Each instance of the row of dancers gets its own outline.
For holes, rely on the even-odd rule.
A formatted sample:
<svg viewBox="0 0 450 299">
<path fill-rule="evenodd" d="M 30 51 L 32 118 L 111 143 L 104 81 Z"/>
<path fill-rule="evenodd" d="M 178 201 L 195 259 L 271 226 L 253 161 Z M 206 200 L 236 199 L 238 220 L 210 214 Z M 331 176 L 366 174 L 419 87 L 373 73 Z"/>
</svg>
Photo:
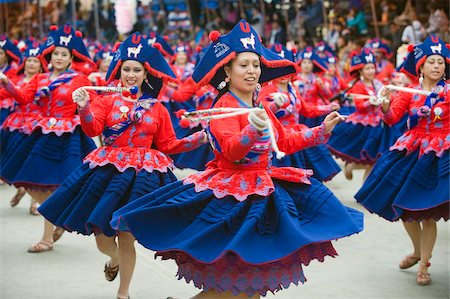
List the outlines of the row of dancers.
<svg viewBox="0 0 450 299">
<path fill-rule="evenodd" d="M 330 179 L 341 170 L 330 154 L 345 160 L 345 175 L 350 180 L 352 168 L 366 168 L 365 182 L 354 198 L 368 210 L 392 222 L 402 220 L 413 245 L 413 252 L 400 261 L 399 268 L 406 269 L 418 264 L 417 283 L 424 286 L 432 283 L 428 269 L 436 236 L 436 221 L 449 219 L 449 94 L 445 76 L 449 73 L 449 50 L 440 38 L 431 35 L 421 44 L 413 46 L 401 69 L 412 79 L 412 87 L 396 91 L 374 77 L 389 71 L 378 72 L 380 53 L 389 54 L 383 41 L 372 40 L 367 47 L 352 56 L 349 80 L 340 75 L 333 54 L 309 48 L 297 53 L 279 45 L 266 49 L 252 26 L 243 19 L 226 35 L 210 33 L 211 45 L 199 51 L 195 66 L 182 67 L 187 59 L 170 64 L 163 55 L 169 52 L 163 40 L 134 33 L 110 50 L 107 72 L 87 72 L 94 65 L 80 34 L 68 25 L 53 29 L 42 44 L 31 42 L 23 58 L 15 45 L 4 36 L 0 43 L 0 69 L 2 114 L 0 176 L 6 183 L 24 189 L 41 205 L 38 210 L 45 218 L 42 240 L 27 249 L 31 254 L 51 251 L 64 230 L 94 236 L 99 250 L 110 258 L 104 267 L 105 278 L 110 281 L 121 276 L 116 298 L 127 298 L 136 260 L 135 239 L 163 259 L 172 259 L 177 263 L 179 276 L 202 290 L 195 298 L 257 298 L 306 281 L 303 268 L 313 260 L 324 261 L 325 257 L 338 255 L 330 241 L 356 234 L 363 230 L 363 213 L 342 204 L 322 182 Z M 180 168 L 188 167 L 200 171 L 178 181 L 172 171 L 174 165 Z M 101 144 L 97 148 L 92 138 L 101 135 Z M 187 53 L 180 45 L 173 53 Z M 11 68 L 14 60 L 19 64 L 17 69 Z"/>
</svg>

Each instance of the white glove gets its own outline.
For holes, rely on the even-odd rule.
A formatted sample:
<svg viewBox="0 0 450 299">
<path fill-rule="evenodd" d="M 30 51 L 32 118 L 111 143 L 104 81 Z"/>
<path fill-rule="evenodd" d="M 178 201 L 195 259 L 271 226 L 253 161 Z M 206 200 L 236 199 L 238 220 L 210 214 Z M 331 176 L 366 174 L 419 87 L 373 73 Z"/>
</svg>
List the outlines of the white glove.
<svg viewBox="0 0 450 299">
<path fill-rule="evenodd" d="M 0 72 L 0 83 L 2 83 L 6 85 L 7 83 L 8 85 L 9 80 L 7 76 L 2 72 Z"/>
<path fill-rule="evenodd" d="M 374 106 L 378 106 L 382 103 L 381 102 L 380 100 L 382 99 L 379 99 L 375 96 L 370 96 L 369 101 L 370 104 Z"/>
<path fill-rule="evenodd" d="M 82 87 L 80 87 L 73 92 L 72 95 L 73 102 L 77 104 L 80 108 L 83 108 L 89 100 L 89 93 Z"/>
<path fill-rule="evenodd" d="M 275 92 L 270 94 L 271 97 L 274 101 L 278 107 L 282 107 L 283 105 L 289 101 L 289 100 L 286 94 L 277 92 Z"/>
<path fill-rule="evenodd" d="M 248 119 L 249 123 L 255 127 L 258 131 L 262 131 L 266 129 L 267 129 L 268 125 L 267 119 L 262 118 L 262 117 L 260 116 L 265 114 L 265 111 L 261 111 L 252 110 L 248 115 Z"/>
</svg>

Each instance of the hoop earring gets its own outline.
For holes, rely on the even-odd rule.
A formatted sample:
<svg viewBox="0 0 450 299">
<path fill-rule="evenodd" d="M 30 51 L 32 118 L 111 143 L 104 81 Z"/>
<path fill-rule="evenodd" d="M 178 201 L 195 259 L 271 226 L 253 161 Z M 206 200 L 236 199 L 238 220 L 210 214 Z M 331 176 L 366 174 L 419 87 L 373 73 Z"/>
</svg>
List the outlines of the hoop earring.
<svg viewBox="0 0 450 299">
<path fill-rule="evenodd" d="M 424 73 L 420 73 L 420 74 L 418 81 L 420 82 L 418 83 L 422 85 L 423 79 L 424 81 L 423 74 Z"/>
<path fill-rule="evenodd" d="M 256 86 L 256 90 L 259 91 L 260 91 L 262 87 L 261 88 L 261 84 L 257 83 Z"/>
<path fill-rule="evenodd" d="M 227 83 L 231 82 L 230 81 L 230 78 L 228 77 L 227 77 L 223 80 Z"/>
</svg>

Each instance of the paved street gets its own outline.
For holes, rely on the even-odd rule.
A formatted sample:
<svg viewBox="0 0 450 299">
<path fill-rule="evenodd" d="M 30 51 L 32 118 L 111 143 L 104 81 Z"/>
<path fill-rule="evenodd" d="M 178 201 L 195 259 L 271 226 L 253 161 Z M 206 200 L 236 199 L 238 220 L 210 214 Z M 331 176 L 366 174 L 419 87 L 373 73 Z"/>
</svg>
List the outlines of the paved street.
<svg viewBox="0 0 450 299">
<path fill-rule="evenodd" d="M 326 298 L 341 299 L 380 298 L 384 299 L 397 298 L 413 299 L 436 298 L 449 298 L 449 225 L 441 220 L 438 224 L 438 237 L 431 262 L 432 285 L 424 287 L 417 286 L 415 282 L 416 267 L 402 271 L 398 269 L 398 264 L 402 257 L 410 252 L 411 245 L 401 223 L 390 223 L 374 215 L 369 214 L 354 202 L 353 196 L 361 184 L 361 172 L 355 171 L 354 181 L 346 181 L 342 173 L 338 175 L 328 186 L 344 204 L 365 212 L 365 230 L 358 235 L 336 241 L 334 245 L 340 256 L 326 259 L 324 263 L 314 262 L 303 270 L 308 280 L 303 286 L 292 286 L 288 289 L 277 293 L 276 298 Z M 56 243 L 53 251 L 39 254 L 26 253 L 28 246 L 39 240 L 42 232 L 42 217 L 30 216 L 28 212 L 30 199 L 27 195 L 17 207 L 11 208 L 8 203 L 16 190 L 3 184 L 0 189 L 0 298 L 5 299 L 40 298 L 54 299 L 65 298 L 114 299 L 119 281 L 108 282 L 104 279 L 103 268 L 107 258 L 97 251 L 94 238 L 67 233 Z M 130 294 L 132 299 L 164 299 L 168 296 L 187 298 L 199 292 L 194 286 L 175 279 L 176 267 L 174 262 L 155 260 L 152 253 L 137 244 L 137 263 Z M 275 298 L 269 295 L 265 298 Z"/>
</svg>

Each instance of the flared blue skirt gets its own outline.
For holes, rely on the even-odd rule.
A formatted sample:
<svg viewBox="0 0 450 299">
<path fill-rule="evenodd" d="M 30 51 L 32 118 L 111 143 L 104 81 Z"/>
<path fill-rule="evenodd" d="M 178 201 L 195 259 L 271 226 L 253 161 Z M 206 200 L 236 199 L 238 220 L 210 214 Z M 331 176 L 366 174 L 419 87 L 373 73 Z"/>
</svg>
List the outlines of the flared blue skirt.
<svg viewBox="0 0 450 299">
<path fill-rule="evenodd" d="M 95 148 L 95 144 L 92 139 L 85 135 L 81 127 L 77 127 L 73 133 L 65 133 L 59 137 L 55 133 L 44 134 L 39 130 L 34 131 L 30 136 L 16 131 L 7 133 L 5 129 L 1 132 L 6 134 L 7 141 L 5 145 L 5 150 L 2 154 L 0 174 L 2 179 L 11 184 L 33 188 L 51 188 L 60 185 L 75 169 L 81 165 L 84 157 Z"/>
<path fill-rule="evenodd" d="M 131 167 L 122 172 L 118 171 L 114 165 L 109 164 L 91 169 L 88 162 L 74 171 L 50 197 L 40 206 L 39 211 L 43 216 L 58 227 L 62 227 L 68 231 L 75 232 L 85 235 L 96 234 L 103 234 L 107 236 L 114 236 L 117 232 L 109 225 L 113 213 L 128 203 L 161 187 L 176 180 L 175 176 L 170 170 L 166 173 L 155 171 L 151 173 L 144 170 L 137 172 Z"/>
<path fill-rule="evenodd" d="M 179 268 L 178 275 L 202 289 L 215 289 L 219 291 L 244 292 L 250 295 L 257 293 L 265 295 L 267 291 L 275 291 L 288 287 L 290 283 L 298 284 L 305 281 L 302 266 L 315 259 L 323 261 L 326 256 L 336 256 L 330 241 L 360 232 L 363 228 L 363 214 L 353 209 L 343 206 L 330 190 L 312 177 L 310 185 L 274 180 L 275 191 L 266 197 L 251 194 L 245 201 L 239 202 L 230 195 L 221 199 L 216 198 L 210 189 L 197 193 L 193 184 L 184 185 L 181 181 L 174 182 L 128 204 L 114 213 L 111 224 L 113 228 L 131 232 L 142 245 L 156 252 L 165 259 L 175 259 Z"/>
<path fill-rule="evenodd" d="M 450 188 L 449 183 L 449 150 L 445 151 L 441 157 L 437 157 L 433 152 L 419 157 L 418 150 L 407 154 L 403 151 L 394 150 L 385 153 L 377 162 L 361 189 L 357 193 L 355 197 L 366 209 L 390 221 L 401 219 L 405 221 L 420 221 L 426 219 L 449 220 L 449 192 Z"/>
<path fill-rule="evenodd" d="M 337 125 L 334 129 L 328 143 L 328 147 L 332 154 L 341 159 L 347 162 L 352 162 L 373 165 L 381 155 L 381 154 L 388 150 L 402 134 L 399 127 L 385 125 L 384 123 L 376 127 L 344 122 Z"/>
<path fill-rule="evenodd" d="M 313 177 L 319 181 L 327 181 L 332 179 L 335 175 L 341 171 L 340 167 L 333 158 L 330 153 L 328 149 L 325 145 L 317 145 L 319 146 L 310 147 L 287 156 L 278 160 L 275 156 L 272 160 L 272 165 L 276 167 L 291 167 L 307 169 L 312 169 L 314 173 Z"/>
</svg>

